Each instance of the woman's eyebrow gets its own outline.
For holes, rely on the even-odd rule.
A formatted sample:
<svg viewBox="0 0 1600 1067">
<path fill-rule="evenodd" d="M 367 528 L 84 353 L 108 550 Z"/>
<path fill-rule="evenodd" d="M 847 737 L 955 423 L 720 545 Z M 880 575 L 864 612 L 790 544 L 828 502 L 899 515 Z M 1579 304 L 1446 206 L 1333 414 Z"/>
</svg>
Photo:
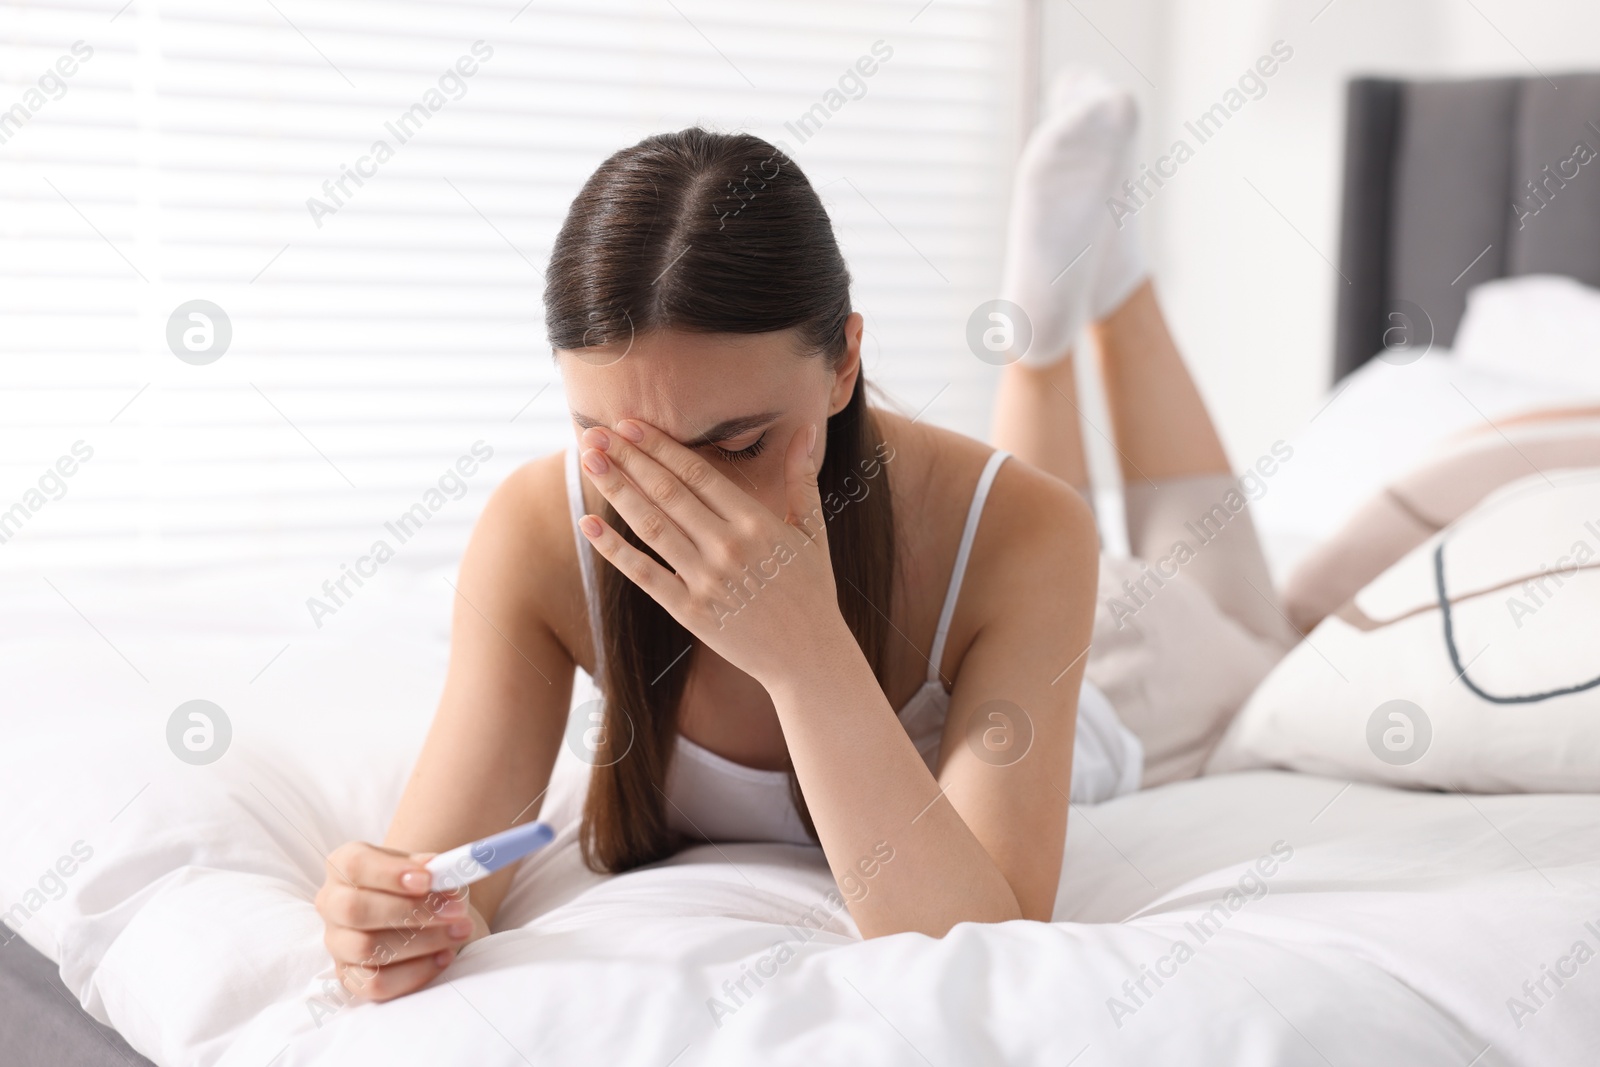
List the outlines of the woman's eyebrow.
<svg viewBox="0 0 1600 1067">
<path fill-rule="evenodd" d="M 679 443 L 689 448 L 697 448 L 730 438 L 771 423 L 781 416 L 782 412 L 768 411 L 723 420 L 695 439 Z M 571 417 L 580 427 L 587 428 L 605 425 L 601 422 L 574 410 Z"/>
</svg>

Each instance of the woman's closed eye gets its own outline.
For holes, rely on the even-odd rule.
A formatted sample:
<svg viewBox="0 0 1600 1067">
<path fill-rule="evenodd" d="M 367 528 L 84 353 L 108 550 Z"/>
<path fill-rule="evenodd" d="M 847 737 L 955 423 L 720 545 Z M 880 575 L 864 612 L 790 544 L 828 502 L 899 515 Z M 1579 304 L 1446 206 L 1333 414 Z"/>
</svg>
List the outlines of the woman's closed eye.
<svg viewBox="0 0 1600 1067">
<path fill-rule="evenodd" d="M 738 462 L 755 458 L 765 449 L 766 430 L 750 444 L 740 449 L 731 449 L 718 444 L 711 445 L 723 459 L 733 462 Z"/>
</svg>

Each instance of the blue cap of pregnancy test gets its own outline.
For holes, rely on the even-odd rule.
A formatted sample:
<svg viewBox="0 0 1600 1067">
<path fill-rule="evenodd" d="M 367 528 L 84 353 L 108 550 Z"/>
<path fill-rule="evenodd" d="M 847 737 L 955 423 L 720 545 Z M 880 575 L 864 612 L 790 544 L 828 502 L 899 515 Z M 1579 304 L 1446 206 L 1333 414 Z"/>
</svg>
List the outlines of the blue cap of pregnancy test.
<svg viewBox="0 0 1600 1067">
<path fill-rule="evenodd" d="M 495 871 L 550 843 L 554 836 L 554 830 L 550 825 L 541 821 L 530 822 L 480 840 L 471 847 L 470 852 L 473 859 L 488 871 Z"/>
</svg>

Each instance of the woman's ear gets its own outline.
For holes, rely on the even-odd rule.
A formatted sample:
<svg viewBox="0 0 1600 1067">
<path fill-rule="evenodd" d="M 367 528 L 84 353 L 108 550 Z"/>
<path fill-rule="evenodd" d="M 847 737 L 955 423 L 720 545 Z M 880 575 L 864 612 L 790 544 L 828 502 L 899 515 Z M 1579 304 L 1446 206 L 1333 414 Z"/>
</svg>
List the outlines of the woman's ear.
<svg viewBox="0 0 1600 1067">
<path fill-rule="evenodd" d="M 852 312 L 847 318 L 845 325 L 846 350 L 844 357 L 834 369 L 834 381 L 830 395 L 828 413 L 830 417 L 842 410 L 849 402 L 854 392 L 861 368 L 861 346 L 864 335 L 864 318 L 860 313 Z"/>
</svg>

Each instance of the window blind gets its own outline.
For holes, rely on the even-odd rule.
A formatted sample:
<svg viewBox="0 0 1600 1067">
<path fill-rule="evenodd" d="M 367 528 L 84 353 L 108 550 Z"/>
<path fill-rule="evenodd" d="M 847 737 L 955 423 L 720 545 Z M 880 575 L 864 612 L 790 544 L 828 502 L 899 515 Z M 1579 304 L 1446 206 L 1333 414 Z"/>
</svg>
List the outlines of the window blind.
<svg viewBox="0 0 1600 1067">
<path fill-rule="evenodd" d="M 0 568 L 169 566 L 283 560 L 349 560 L 407 515 L 406 553 L 420 565 L 456 556 L 488 492 L 519 463 L 567 445 L 572 430 L 543 329 L 541 293 L 549 245 L 578 186 L 607 154 L 648 134 L 696 123 L 754 133 L 785 145 L 825 198 L 853 273 L 855 305 L 867 316 L 866 373 L 911 413 L 981 435 L 992 372 L 966 349 L 966 316 L 995 289 L 1021 94 L 1021 13 L 1001 2 L 824 2 L 759 4 L 680 0 L 446 3 L 417 0 L 53 0 L 0 5 Z"/>
</svg>

